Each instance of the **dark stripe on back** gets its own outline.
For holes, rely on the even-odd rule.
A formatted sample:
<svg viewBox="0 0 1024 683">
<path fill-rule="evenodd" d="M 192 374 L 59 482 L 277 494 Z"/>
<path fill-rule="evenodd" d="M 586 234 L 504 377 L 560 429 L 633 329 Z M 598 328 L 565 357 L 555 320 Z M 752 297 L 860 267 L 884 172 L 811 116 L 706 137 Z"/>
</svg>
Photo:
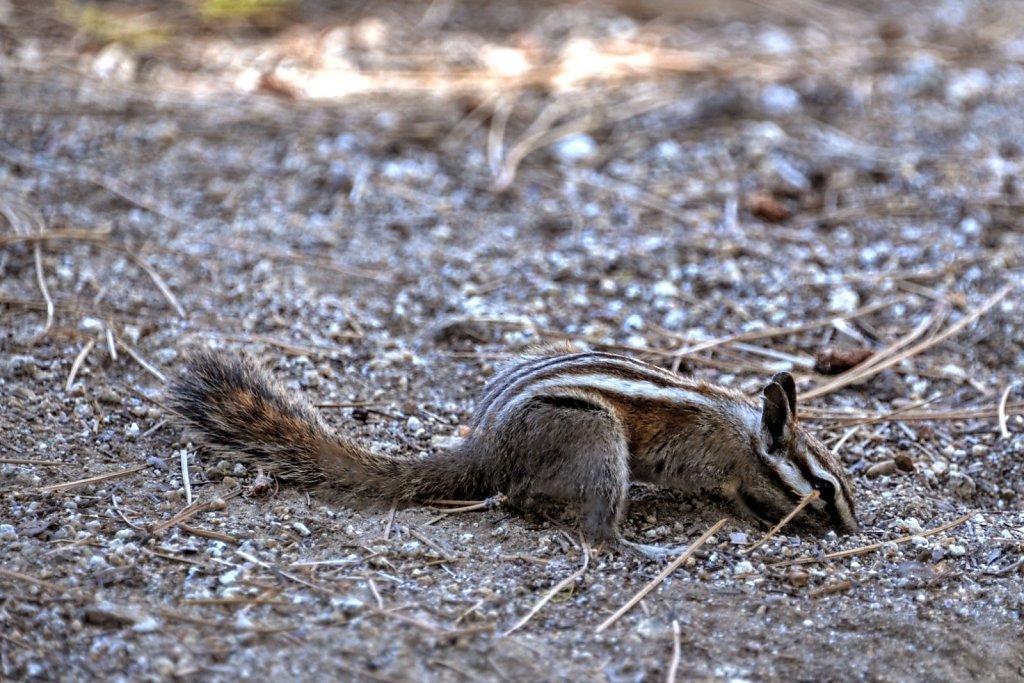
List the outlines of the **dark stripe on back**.
<svg viewBox="0 0 1024 683">
<path fill-rule="evenodd" d="M 546 358 L 541 361 L 528 363 L 510 370 L 508 379 L 501 375 L 496 376 L 475 409 L 475 423 L 479 424 L 491 411 L 502 396 L 514 395 L 530 384 L 547 380 L 561 375 L 567 377 L 597 374 L 630 381 L 645 382 L 661 388 L 687 388 L 686 380 L 667 373 L 652 372 L 652 367 L 625 357 L 612 354 L 586 352 Z M 585 358 L 588 362 L 573 364 Z"/>
<path fill-rule="evenodd" d="M 538 357 L 510 365 L 491 378 L 476 405 L 476 414 L 480 415 L 488 411 L 493 402 L 507 387 L 533 372 L 550 366 L 586 354 L 578 353 L 574 354 Z"/>
<path fill-rule="evenodd" d="M 555 407 L 569 409 L 587 411 L 604 411 L 603 407 L 584 399 L 572 396 L 544 395 L 534 399 L 536 402 Z"/>
</svg>

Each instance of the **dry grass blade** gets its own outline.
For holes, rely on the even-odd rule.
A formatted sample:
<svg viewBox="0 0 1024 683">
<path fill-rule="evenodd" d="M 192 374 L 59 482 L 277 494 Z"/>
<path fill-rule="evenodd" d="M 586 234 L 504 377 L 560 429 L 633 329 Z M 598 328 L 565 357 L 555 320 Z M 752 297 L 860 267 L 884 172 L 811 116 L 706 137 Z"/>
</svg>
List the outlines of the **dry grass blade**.
<svg viewBox="0 0 1024 683">
<path fill-rule="evenodd" d="M 294 574 L 274 566 L 257 558 L 249 553 L 237 549 L 235 553 L 244 559 L 265 569 L 279 576 L 319 592 L 335 597 L 340 594 L 329 588 L 308 581 Z"/>
<path fill-rule="evenodd" d="M 595 633 L 601 633 L 613 624 L 659 585 L 672 573 L 692 556 L 707 540 L 724 526 L 728 519 L 724 518 L 717 522 L 688 547 L 686 551 L 679 556 L 617 611 L 597 627 Z"/>
<path fill-rule="evenodd" d="M 873 303 L 859 308 L 847 314 L 840 316 L 828 316 L 797 325 L 785 327 L 772 327 L 750 332 L 720 337 L 691 345 L 673 352 L 674 359 L 680 359 L 695 353 L 709 350 L 718 346 L 739 342 L 757 341 L 782 336 L 787 336 L 816 329 L 830 325 L 839 320 L 849 320 L 861 317 L 906 301 L 906 296 Z M 678 371 L 678 364 L 673 370 Z"/>
<path fill-rule="evenodd" d="M 429 520 L 426 524 L 431 525 L 443 519 L 452 514 L 462 513 L 494 508 L 503 505 L 507 502 L 507 497 L 500 493 L 485 500 L 442 510 L 441 514 Z M 432 504 L 450 504 L 455 501 L 426 501 Z"/>
<path fill-rule="evenodd" d="M 53 300 L 46 285 L 42 259 L 42 251 L 40 246 L 37 242 L 33 247 L 36 276 L 38 285 L 46 305 L 46 319 L 44 327 L 38 336 L 42 337 L 46 335 L 52 327 L 55 309 Z"/>
<path fill-rule="evenodd" d="M 267 605 L 284 606 L 292 604 L 285 600 L 273 598 L 259 597 L 234 596 L 223 598 L 194 598 L 181 600 L 180 606 L 204 606 Z"/>
<path fill-rule="evenodd" d="M 844 592 L 853 588 L 853 582 L 849 579 L 844 579 L 811 591 L 806 595 L 811 598 L 816 598 L 841 592 Z"/>
<path fill-rule="evenodd" d="M 998 407 L 998 422 L 1002 439 L 1009 439 L 1011 436 L 1008 426 L 1007 415 L 1007 403 L 1009 395 L 1017 382 L 1010 382 L 1003 392 L 1000 399 Z"/>
<path fill-rule="evenodd" d="M 7 220 L 15 234 L 14 236 L 5 236 L 3 243 L 21 240 L 29 240 L 35 235 L 39 235 L 45 232 L 43 219 L 35 209 L 19 200 L 14 200 L 4 197 L 0 197 L 0 212 Z M 46 318 L 44 326 L 36 337 L 41 338 L 48 334 L 53 325 L 55 306 L 46 283 L 42 255 L 41 245 L 36 240 L 33 244 L 33 256 L 37 285 L 45 302 Z"/>
<path fill-rule="evenodd" d="M 501 160 L 504 156 L 504 140 L 508 123 L 514 103 L 509 95 L 505 94 L 500 96 L 495 104 L 487 137 L 487 159 L 492 175 L 496 177 L 500 174 L 502 165 Z"/>
<path fill-rule="evenodd" d="M 910 534 L 894 539 L 827 554 L 820 558 L 807 557 L 789 560 L 773 564 L 770 566 L 786 566 L 796 564 L 807 564 L 865 554 L 875 551 L 890 543 L 898 545 L 907 543 L 918 537 L 924 538 L 941 533 L 960 525 L 977 515 L 978 511 L 971 511 L 952 521 L 937 527 L 915 534 Z"/>
<path fill-rule="evenodd" d="M 339 265 L 327 259 L 311 257 L 296 251 L 289 252 L 244 241 L 239 239 L 227 240 L 219 240 L 210 238 L 194 246 L 211 247 L 215 252 L 221 249 L 244 252 L 252 255 L 294 263 L 302 266 L 321 269 L 349 277 L 357 277 L 388 285 L 395 284 L 393 279 L 372 271 L 355 267 Z"/>
<path fill-rule="evenodd" d="M 402 527 L 418 540 L 436 552 L 441 558 L 450 563 L 456 559 L 450 552 L 421 532 L 412 527 L 404 524 Z"/>
<path fill-rule="evenodd" d="M 872 368 L 885 362 L 918 339 L 934 326 L 941 324 L 948 312 L 945 307 L 940 307 L 922 321 L 911 331 L 886 348 L 870 357 L 863 362 L 834 377 L 822 386 L 804 392 L 801 397 L 805 400 L 820 395 L 824 395 L 858 380 Z"/>
<path fill-rule="evenodd" d="M 801 499 L 798 503 L 781 521 L 771 528 L 767 534 L 761 539 L 750 546 L 740 551 L 742 555 L 749 553 L 760 547 L 772 538 L 802 510 L 813 501 L 819 498 L 820 494 L 818 490 L 813 490 Z"/>
<path fill-rule="evenodd" d="M 228 534 L 189 525 L 183 523 L 179 523 L 179 528 L 189 534 L 200 537 L 235 544 L 239 542 L 238 538 Z"/>
<path fill-rule="evenodd" d="M 79 371 L 85 360 L 95 345 L 95 340 L 89 340 L 83 347 L 74 360 L 66 381 L 65 388 L 65 392 L 70 392 Z"/>
<path fill-rule="evenodd" d="M 173 293 L 169 288 L 159 273 L 142 258 L 136 254 L 126 249 L 116 248 L 116 250 L 122 253 L 146 273 L 156 287 L 172 307 L 181 319 L 187 318 L 185 311 Z M 113 247 L 107 246 L 107 248 L 115 249 Z"/>
<path fill-rule="evenodd" d="M 796 368 L 801 368 L 805 370 L 811 370 L 815 365 L 814 359 L 803 356 L 799 356 L 769 348 L 765 348 L 743 342 L 736 342 L 732 346 L 735 350 L 776 360 L 784 361 L 789 363 Z"/>
<path fill-rule="evenodd" d="M 542 138 L 551 131 L 554 123 L 564 112 L 564 107 L 557 98 L 547 104 L 522 134 L 506 155 L 501 155 L 501 147 L 489 145 L 489 157 L 495 178 L 494 187 L 498 192 L 508 188 L 514 180 L 517 168 L 522 159 L 537 148 Z M 501 101 L 495 115 L 502 114 L 500 134 L 504 135 L 511 106 L 507 106 L 507 111 L 500 106 L 505 103 Z M 495 133 L 495 126 L 490 132 Z"/>
<path fill-rule="evenodd" d="M 64 594 L 70 594 L 79 597 L 84 597 L 77 589 L 63 586 L 18 572 L 11 570 L 0 568 L 0 576 L 8 579 L 30 584 L 53 593 Z"/>
<path fill-rule="evenodd" d="M 897 421 L 902 421 L 904 415 L 920 413 L 919 409 L 945 398 L 941 393 L 930 398 L 912 402 L 906 405 L 878 414 L 844 423 L 852 427 L 858 427 L 877 423 Z M 804 417 L 803 412 L 801 409 L 801 417 Z"/>
<path fill-rule="evenodd" d="M 46 231 L 34 234 L 0 235 L 0 248 L 14 243 L 29 242 L 36 243 L 54 241 L 77 241 L 104 242 L 109 240 L 110 235 L 108 231 L 74 230 L 66 230 L 62 231 Z"/>
<path fill-rule="evenodd" d="M 673 103 L 674 99 L 662 97 L 648 98 L 633 100 L 613 109 L 609 109 L 603 116 L 590 113 L 555 127 L 549 127 L 557 118 L 558 108 L 553 106 L 546 108 L 523 136 L 509 150 L 502 163 L 494 184 L 494 190 L 501 191 L 507 189 L 514 182 L 519 165 L 531 153 L 572 135 L 593 130 L 604 125 L 627 120 Z"/>
<path fill-rule="evenodd" d="M 63 491 L 69 489 L 96 483 L 116 478 L 124 477 L 145 469 L 150 465 L 138 465 L 129 468 L 73 481 L 57 484 L 45 486 L 38 489 L 39 493 L 50 493 Z"/>
<path fill-rule="evenodd" d="M 276 339 L 267 335 L 251 334 L 228 334 L 216 332 L 195 332 L 196 336 L 224 341 L 230 340 L 248 343 L 258 343 L 278 348 L 290 354 L 298 356 L 305 355 L 318 358 L 323 357 L 330 357 L 338 352 L 338 346 L 324 346 L 302 345 Z M 358 339 L 358 335 L 352 334 L 339 333 L 334 338 L 339 339 Z M 366 405 L 375 405 L 371 402 Z"/>
<path fill-rule="evenodd" d="M 241 488 L 236 488 L 224 495 L 221 499 L 195 503 L 187 506 L 169 519 L 162 523 L 155 526 L 150 530 L 152 534 L 157 535 L 176 525 L 189 519 L 197 514 L 208 511 L 222 509 L 224 502 L 238 496 L 241 492 Z"/>
<path fill-rule="evenodd" d="M 58 466 L 66 464 L 62 461 L 41 460 L 31 459 L 5 458 L 0 458 L 0 464 L 23 465 L 54 466 Z"/>
<path fill-rule="evenodd" d="M 167 379 L 165 375 L 158 370 L 144 359 L 133 349 L 129 346 L 118 336 L 116 339 L 118 345 L 144 369 L 152 375 L 162 383 L 166 383 Z"/>
<path fill-rule="evenodd" d="M 673 646 L 672 655 L 666 677 L 666 683 L 675 683 L 677 676 L 681 655 L 681 634 L 678 620 L 673 620 L 672 624 L 673 638 Z"/>
<path fill-rule="evenodd" d="M 588 567 L 590 558 L 590 549 L 585 542 L 582 543 L 583 561 L 581 567 L 576 571 L 562 580 L 546 593 L 531 609 L 528 613 L 501 635 L 507 636 L 519 629 L 523 626 L 552 599 L 565 588 L 571 585 L 580 577 L 585 573 Z"/>
<path fill-rule="evenodd" d="M 927 410 L 887 411 L 883 413 L 869 413 L 865 411 L 844 411 L 809 407 L 800 409 L 801 418 L 811 420 L 825 420 L 845 425 L 892 421 L 906 422 L 966 420 L 998 417 L 1000 407 L 991 405 L 971 408 L 936 410 Z M 1005 408 L 1005 413 L 1024 413 L 1024 401 L 1008 402 Z"/>
<path fill-rule="evenodd" d="M 179 453 L 180 457 L 180 462 L 182 481 L 185 491 L 187 505 L 191 505 L 193 503 L 188 458 L 188 454 L 185 449 L 181 449 Z"/>
<path fill-rule="evenodd" d="M 536 328 L 536 333 L 545 340 L 550 339 L 571 342 L 583 342 L 595 348 L 623 352 L 634 355 L 647 355 L 658 358 L 662 358 L 673 355 L 672 351 L 650 347 L 627 345 L 610 342 L 606 339 L 595 335 L 571 334 L 556 330 Z M 701 356 L 690 356 L 687 360 L 693 363 L 733 373 L 743 371 L 759 375 L 770 375 L 774 372 L 769 366 L 743 361 L 719 359 Z M 453 353 L 448 353 L 452 357 L 460 357 Z M 480 357 L 475 352 L 472 357 Z"/>
<path fill-rule="evenodd" d="M 966 316 L 940 333 L 933 336 L 883 360 L 871 359 L 866 367 L 857 366 L 847 373 L 844 373 L 831 382 L 802 394 L 805 400 L 824 395 L 857 381 L 863 380 L 918 354 L 952 337 L 974 322 L 1001 301 L 1013 288 L 1013 283 L 1005 286 Z"/>
<path fill-rule="evenodd" d="M 106 340 L 111 361 L 116 362 L 118 357 L 116 346 L 110 321 L 108 320 L 107 324 L 104 327 L 104 335 Z"/>
<path fill-rule="evenodd" d="M 17 242 L 34 242 L 34 249 L 36 253 L 36 270 L 41 290 L 48 303 L 48 310 L 54 306 L 42 278 L 42 269 L 39 243 L 51 241 L 80 241 L 97 243 L 99 247 L 123 255 L 139 267 L 150 279 L 161 294 L 182 319 L 186 318 L 186 313 L 178 300 L 158 272 L 140 256 L 127 248 L 109 243 L 110 233 L 105 231 L 69 230 L 65 231 L 41 231 L 35 234 L 22 234 L 0 237 L 0 247 Z"/>
<path fill-rule="evenodd" d="M 301 628 L 302 624 L 274 626 L 262 626 L 254 624 L 243 624 L 236 621 L 232 622 L 222 619 L 209 619 L 183 614 L 164 608 L 159 608 L 155 612 L 164 618 L 200 626 L 210 627 L 219 631 L 229 628 L 237 632 L 270 635 L 292 631 Z"/>
</svg>

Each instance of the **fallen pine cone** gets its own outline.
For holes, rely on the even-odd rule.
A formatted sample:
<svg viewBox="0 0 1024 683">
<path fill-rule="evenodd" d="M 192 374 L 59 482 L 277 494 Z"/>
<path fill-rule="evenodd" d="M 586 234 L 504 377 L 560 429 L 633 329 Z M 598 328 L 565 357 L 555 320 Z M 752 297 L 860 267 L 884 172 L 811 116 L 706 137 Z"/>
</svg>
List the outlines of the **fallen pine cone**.
<svg viewBox="0 0 1024 683">
<path fill-rule="evenodd" d="M 833 347 L 825 347 L 816 354 L 814 370 L 822 374 L 834 375 L 845 371 L 861 363 L 873 355 L 872 351 L 866 348 L 848 349 Z"/>
</svg>

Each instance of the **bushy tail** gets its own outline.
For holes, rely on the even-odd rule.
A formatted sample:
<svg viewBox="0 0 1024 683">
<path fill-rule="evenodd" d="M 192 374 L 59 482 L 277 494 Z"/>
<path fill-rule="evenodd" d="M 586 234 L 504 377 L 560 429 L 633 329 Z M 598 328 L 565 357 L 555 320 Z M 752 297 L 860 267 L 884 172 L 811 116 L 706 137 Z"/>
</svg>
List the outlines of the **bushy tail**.
<svg viewBox="0 0 1024 683">
<path fill-rule="evenodd" d="M 306 484 L 335 483 L 352 490 L 391 499 L 459 498 L 492 495 L 484 483 L 482 465 L 469 445 L 426 458 L 394 456 L 372 451 L 333 429 L 324 422 L 319 412 L 302 397 L 291 394 L 248 358 L 201 352 L 191 359 L 182 378 L 171 386 L 168 392 L 169 405 L 192 429 L 200 442 L 212 450 L 259 465 L 282 479 Z"/>
</svg>

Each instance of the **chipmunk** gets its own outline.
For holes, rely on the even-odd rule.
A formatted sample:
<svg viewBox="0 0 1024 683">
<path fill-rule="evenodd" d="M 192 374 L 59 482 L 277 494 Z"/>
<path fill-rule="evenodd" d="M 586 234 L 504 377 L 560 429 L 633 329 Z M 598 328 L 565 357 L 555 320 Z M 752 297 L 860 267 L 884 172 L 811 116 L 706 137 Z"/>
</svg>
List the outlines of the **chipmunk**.
<svg viewBox="0 0 1024 683">
<path fill-rule="evenodd" d="M 591 542 L 620 541 L 619 526 L 631 479 L 693 492 L 706 491 L 726 498 L 739 514 L 767 525 L 779 521 L 812 489 L 820 494 L 797 518 L 813 530 L 857 531 L 858 527 L 850 481 L 841 464 L 820 441 L 799 427 L 796 417 L 796 386 L 791 374 L 779 373 L 764 387 L 760 406 L 736 391 L 688 378 L 625 356 L 599 352 L 557 352 L 549 350 L 520 358 L 499 370 L 486 386 L 471 421 L 469 436 L 454 448 L 426 457 L 392 455 L 375 452 L 328 426 L 314 406 L 280 386 L 249 359 L 203 351 L 191 360 L 182 379 L 170 387 L 169 403 L 208 447 L 262 465 L 282 479 L 309 484 L 326 482 L 387 500 L 476 499 L 504 493 L 513 505 L 527 507 L 539 500 L 562 500 L 578 505 L 582 533 Z"/>
</svg>

